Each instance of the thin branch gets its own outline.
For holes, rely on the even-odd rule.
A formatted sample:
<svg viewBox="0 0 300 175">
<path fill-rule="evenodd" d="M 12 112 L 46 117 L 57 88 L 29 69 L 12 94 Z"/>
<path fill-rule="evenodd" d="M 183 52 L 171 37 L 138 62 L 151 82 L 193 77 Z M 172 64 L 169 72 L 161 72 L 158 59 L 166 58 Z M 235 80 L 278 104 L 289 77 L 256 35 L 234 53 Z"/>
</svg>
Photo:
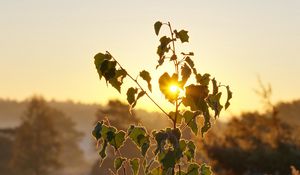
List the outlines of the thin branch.
<svg viewBox="0 0 300 175">
<path fill-rule="evenodd" d="M 148 91 L 145 91 L 143 87 L 139 84 L 137 80 L 132 77 L 121 65 L 108 51 L 105 52 L 108 54 L 114 59 L 121 69 L 125 71 L 129 78 L 137 84 L 141 90 L 145 92 L 145 94 L 158 108 L 169 118 L 173 121 L 172 117 L 163 109 L 161 109 L 163 108 L 159 106 L 147 92 Z"/>
</svg>

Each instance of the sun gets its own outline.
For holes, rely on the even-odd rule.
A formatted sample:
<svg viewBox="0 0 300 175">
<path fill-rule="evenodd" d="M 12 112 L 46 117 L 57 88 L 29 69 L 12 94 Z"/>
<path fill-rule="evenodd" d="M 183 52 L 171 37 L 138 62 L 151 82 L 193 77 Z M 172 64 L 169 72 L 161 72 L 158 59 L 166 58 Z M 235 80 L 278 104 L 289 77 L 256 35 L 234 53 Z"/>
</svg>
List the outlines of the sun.
<svg viewBox="0 0 300 175">
<path fill-rule="evenodd" d="M 177 93 L 179 91 L 179 87 L 176 85 L 171 85 L 169 88 L 170 92 L 175 93 Z"/>
</svg>

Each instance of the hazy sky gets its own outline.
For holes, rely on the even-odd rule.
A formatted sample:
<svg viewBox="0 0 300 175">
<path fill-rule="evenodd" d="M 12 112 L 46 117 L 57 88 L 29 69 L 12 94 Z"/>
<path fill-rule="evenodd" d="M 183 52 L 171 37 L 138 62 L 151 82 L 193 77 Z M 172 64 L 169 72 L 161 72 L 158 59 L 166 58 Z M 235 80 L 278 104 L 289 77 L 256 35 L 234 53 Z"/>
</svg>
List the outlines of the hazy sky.
<svg viewBox="0 0 300 175">
<path fill-rule="evenodd" d="M 275 102 L 281 100 L 300 99 L 300 0 L 237 0 L 209 1 L 203 0 L 167 1 L 129 0 L 125 1 L 77 0 L 0 0 L 0 97 L 17 99 L 21 100 L 35 94 L 42 94 L 48 99 L 54 98 L 59 100 L 72 99 L 76 101 L 104 103 L 108 98 L 117 98 L 118 92 L 112 88 L 107 88 L 104 81 L 99 81 L 93 62 L 93 57 L 96 53 L 108 50 L 134 75 L 144 68 L 151 72 L 155 70 L 157 62 L 156 48 L 158 44 L 158 38 L 154 35 L 153 23 L 158 20 L 171 22 L 175 28 L 189 30 L 190 44 L 186 46 L 195 53 L 195 60 L 198 70 L 210 73 L 225 84 L 229 84 L 232 88 L 234 95 L 231 112 L 235 113 L 244 110 L 253 110 L 259 106 L 259 99 L 252 90 L 258 87 L 257 74 L 263 80 L 272 84 Z M 143 100 L 139 107 L 154 108 L 148 100 Z M 161 95 L 158 91 L 152 95 L 160 101 Z M 168 71 L 168 68 L 163 68 L 159 71 Z M 124 94 L 121 99 L 126 99 Z"/>
</svg>

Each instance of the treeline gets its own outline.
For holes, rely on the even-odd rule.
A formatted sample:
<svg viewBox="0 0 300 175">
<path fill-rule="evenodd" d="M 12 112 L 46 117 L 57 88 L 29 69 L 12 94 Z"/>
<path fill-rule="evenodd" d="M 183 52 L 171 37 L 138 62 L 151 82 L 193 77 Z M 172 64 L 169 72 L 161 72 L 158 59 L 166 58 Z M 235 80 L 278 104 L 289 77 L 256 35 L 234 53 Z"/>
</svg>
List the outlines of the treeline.
<svg viewBox="0 0 300 175">
<path fill-rule="evenodd" d="M 217 174 L 224 175 L 242 175 L 240 174 L 259 175 L 270 174 L 287 175 L 292 173 L 296 174 L 298 172 L 294 169 L 300 169 L 300 134 L 299 130 L 300 126 L 300 101 L 296 101 L 289 103 L 281 103 L 273 107 L 271 111 L 266 111 L 265 113 L 251 112 L 244 113 L 229 120 L 224 126 L 222 130 L 215 128 L 207 134 L 205 141 L 199 141 L 199 150 L 201 151 L 203 159 L 210 162 Z"/>
<path fill-rule="evenodd" d="M 0 173 L 8 175 L 30 175 L 65 174 L 69 174 L 73 171 L 80 171 L 85 168 L 86 163 L 85 162 L 83 153 L 78 144 L 83 134 L 75 129 L 75 123 L 70 118 L 65 116 L 65 114 L 58 110 L 49 106 L 41 97 L 33 97 L 29 102 L 27 107 L 22 115 L 21 124 L 14 128 L 6 128 L 0 130 L 0 166 Z"/>
</svg>

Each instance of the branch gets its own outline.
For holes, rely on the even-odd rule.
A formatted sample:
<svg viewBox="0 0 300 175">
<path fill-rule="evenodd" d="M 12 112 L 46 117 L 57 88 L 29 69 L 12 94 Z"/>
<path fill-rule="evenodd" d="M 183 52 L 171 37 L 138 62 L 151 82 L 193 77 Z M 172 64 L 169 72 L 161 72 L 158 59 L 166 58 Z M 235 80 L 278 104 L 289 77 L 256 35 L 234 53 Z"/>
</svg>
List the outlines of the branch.
<svg viewBox="0 0 300 175">
<path fill-rule="evenodd" d="M 131 76 L 121 65 L 108 51 L 105 52 L 108 54 L 114 59 L 121 69 L 125 71 L 129 78 L 137 84 L 141 90 L 145 92 L 145 94 L 158 108 L 169 118 L 173 121 L 174 121 L 170 115 L 156 103 L 153 99 L 144 89 L 138 82 L 138 81 Z"/>
</svg>

